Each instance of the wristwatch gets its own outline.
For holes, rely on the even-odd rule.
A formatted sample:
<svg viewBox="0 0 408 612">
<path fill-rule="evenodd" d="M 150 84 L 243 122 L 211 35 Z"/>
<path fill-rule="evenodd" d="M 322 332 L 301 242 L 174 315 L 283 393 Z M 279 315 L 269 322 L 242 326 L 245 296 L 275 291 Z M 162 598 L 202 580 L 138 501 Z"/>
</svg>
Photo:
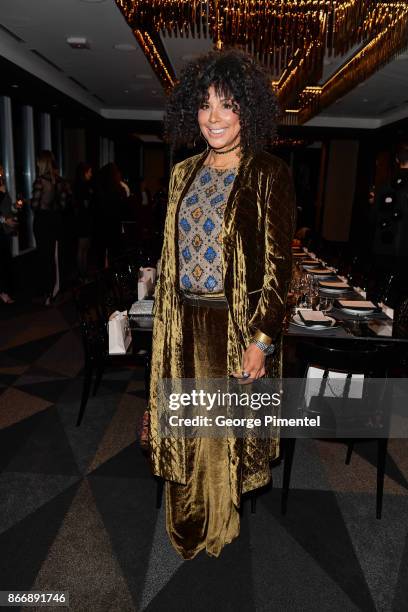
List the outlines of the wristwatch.
<svg viewBox="0 0 408 612">
<path fill-rule="evenodd" d="M 266 343 L 256 339 L 255 339 L 251 342 L 255 345 L 267 356 L 271 355 L 274 353 L 275 349 L 275 345 L 273 344 L 266 344 Z"/>
</svg>

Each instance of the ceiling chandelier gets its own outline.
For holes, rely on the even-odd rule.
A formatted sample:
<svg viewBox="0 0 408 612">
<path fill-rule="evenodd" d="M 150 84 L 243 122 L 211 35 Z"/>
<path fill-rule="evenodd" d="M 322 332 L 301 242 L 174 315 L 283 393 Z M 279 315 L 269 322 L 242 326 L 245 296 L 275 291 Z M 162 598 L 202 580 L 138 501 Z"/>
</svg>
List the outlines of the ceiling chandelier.
<svg viewBox="0 0 408 612">
<path fill-rule="evenodd" d="M 161 37 L 205 38 L 211 40 L 216 49 L 234 46 L 245 49 L 265 65 L 271 76 L 271 84 L 280 100 L 284 123 L 302 124 L 367 78 L 406 47 L 408 40 L 408 3 L 376 0 L 135 0 L 115 0 L 119 6 L 148 60 L 156 72 L 166 90 L 170 90 L 176 82 L 176 76 L 161 41 Z M 329 65 L 336 67 L 330 73 Z"/>
</svg>

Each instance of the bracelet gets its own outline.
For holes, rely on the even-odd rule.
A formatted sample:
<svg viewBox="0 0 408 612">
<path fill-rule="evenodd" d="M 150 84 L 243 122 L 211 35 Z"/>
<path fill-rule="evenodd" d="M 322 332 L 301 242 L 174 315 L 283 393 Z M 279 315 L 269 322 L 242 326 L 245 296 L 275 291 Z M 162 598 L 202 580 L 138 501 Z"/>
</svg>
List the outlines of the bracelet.
<svg viewBox="0 0 408 612">
<path fill-rule="evenodd" d="M 266 356 L 272 355 L 274 353 L 275 349 L 275 348 L 274 344 L 267 344 L 259 340 L 253 340 L 252 343 L 258 347 Z"/>
<path fill-rule="evenodd" d="M 255 334 L 254 334 L 253 338 L 254 342 L 256 340 L 268 345 L 272 344 L 272 338 L 259 330 L 256 330 Z"/>
</svg>

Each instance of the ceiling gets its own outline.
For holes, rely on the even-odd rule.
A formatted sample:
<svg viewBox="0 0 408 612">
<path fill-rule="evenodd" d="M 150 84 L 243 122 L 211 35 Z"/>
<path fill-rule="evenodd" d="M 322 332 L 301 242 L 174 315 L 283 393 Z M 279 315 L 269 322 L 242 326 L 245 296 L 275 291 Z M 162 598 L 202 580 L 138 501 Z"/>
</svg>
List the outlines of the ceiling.
<svg viewBox="0 0 408 612">
<path fill-rule="evenodd" d="M 101 116 L 109 119 L 160 120 L 163 114 L 165 96 L 160 83 L 141 50 L 125 20 L 113 0 L 1 0 L 0 55 Z M 377 128 L 408 117 L 408 52 L 401 55 L 307 123 L 311 126 L 357 128 Z M 210 42 L 205 39 L 195 39 L 162 37 L 162 42 L 177 76 L 184 63 L 196 55 L 210 49 Z M 65 42 L 68 36 L 85 37 L 91 48 L 82 50 L 73 49 Z M 124 46 L 125 50 L 117 50 L 117 45 Z M 14 77 L 19 79 L 19 70 Z"/>
</svg>

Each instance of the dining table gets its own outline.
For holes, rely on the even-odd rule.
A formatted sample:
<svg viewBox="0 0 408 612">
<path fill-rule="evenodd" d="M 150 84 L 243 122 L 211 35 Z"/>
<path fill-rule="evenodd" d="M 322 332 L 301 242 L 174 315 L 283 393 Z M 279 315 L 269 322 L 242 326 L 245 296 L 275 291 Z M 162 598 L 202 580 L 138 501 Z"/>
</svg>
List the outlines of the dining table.
<svg viewBox="0 0 408 612">
<path fill-rule="evenodd" d="M 316 339 L 335 338 L 351 341 L 384 342 L 407 344 L 408 338 L 398 337 L 394 332 L 394 311 L 388 305 L 368 300 L 365 291 L 359 287 L 352 286 L 345 277 L 338 275 L 336 269 L 329 265 L 315 254 L 301 248 L 293 250 L 293 259 L 294 263 L 290 290 L 288 295 L 286 315 L 284 325 L 284 337 L 312 337 Z M 319 326 L 318 321 L 304 321 L 299 318 L 299 311 L 308 313 L 323 312 L 326 319 L 325 324 Z"/>
<path fill-rule="evenodd" d="M 336 270 L 316 255 L 303 248 L 294 248 L 293 253 L 293 268 L 292 279 L 287 301 L 287 309 L 282 331 L 285 344 L 298 338 L 311 338 L 315 341 L 322 341 L 326 342 L 330 339 L 365 342 L 397 343 L 408 348 L 408 338 L 397 337 L 393 332 L 393 310 L 386 305 L 368 301 L 363 290 L 349 285 L 347 279 L 338 275 Z M 129 322 L 136 350 L 150 348 L 153 325 L 153 317 L 151 313 L 152 298 L 148 298 L 143 305 L 137 302 L 129 309 Z M 309 315 L 314 312 L 321 313 L 326 319 L 320 326 L 318 321 L 310 321 L 308 316 L 301 318 L 299 315 Z M 353 301 L 359 308 L 353 309 Z"/>
</svg>

